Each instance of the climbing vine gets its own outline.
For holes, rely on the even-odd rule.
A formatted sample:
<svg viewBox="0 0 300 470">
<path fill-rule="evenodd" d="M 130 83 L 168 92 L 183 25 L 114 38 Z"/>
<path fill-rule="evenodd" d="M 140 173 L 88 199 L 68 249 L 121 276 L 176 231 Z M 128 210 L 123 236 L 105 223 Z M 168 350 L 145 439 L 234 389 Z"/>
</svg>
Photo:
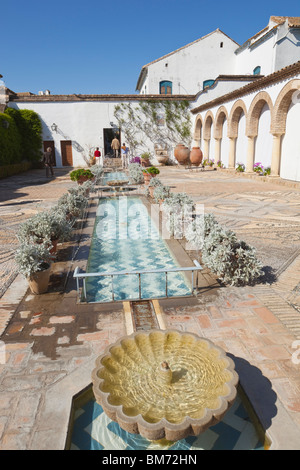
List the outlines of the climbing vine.
<svg viewBox="0 0 300 470">
<path fill-rule="evenodd" d="M 130 148 L 132 153 L 136 154 L 142 151 L 154 149 L 147 147 L 147 138 L 153 146 L 157 144 L 166 148 L 170 148 L 178 143 L 183 143 L 189 146 L 191 139 L 191 120 L 188 101 L 152 100 L 150 99 L 145 101 L 140 101 L 136 104 L 124 103 L 115 106 L 114 115 Z"/>
</svg>

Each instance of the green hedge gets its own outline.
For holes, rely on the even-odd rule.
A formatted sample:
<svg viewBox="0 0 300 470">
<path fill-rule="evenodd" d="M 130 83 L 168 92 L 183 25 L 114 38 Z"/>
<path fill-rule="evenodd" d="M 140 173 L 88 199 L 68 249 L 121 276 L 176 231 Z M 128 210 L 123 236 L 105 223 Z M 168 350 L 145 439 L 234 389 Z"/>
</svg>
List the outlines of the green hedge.
<svg viewBox="0 0 300 470">
<path fill-rule="evenodd" d="M 15 120 L 9 115 L 4 113 L 0 113 L 0 165 L 4 165 L 13 164 L 21 162 L 22 158 L 21 141 L 21 137 L 16 124 Z"/>
<path fill-rule="evenodd" d="M 31 162 L 35 162 L 39 161 L 42 155 L 42 126 L 41 121 L 37 113 L 31 110 L 24 109 L 20 110 L 12 108 L 7 108 L 4 113 L 0 114 L 0 165 L 12 164 L 26 160 Z M 4 121 L 9 122 L 9 127 L 6 129 Z"/>
</svg>

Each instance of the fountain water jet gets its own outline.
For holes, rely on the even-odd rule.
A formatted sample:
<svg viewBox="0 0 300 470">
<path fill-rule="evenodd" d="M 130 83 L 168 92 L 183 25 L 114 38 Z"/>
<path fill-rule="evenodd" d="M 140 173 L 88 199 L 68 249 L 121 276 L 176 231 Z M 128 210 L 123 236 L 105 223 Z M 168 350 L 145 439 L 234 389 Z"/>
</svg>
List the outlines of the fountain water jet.
<svg viewBox="0 0 300 470">
<path fill-rule="evenodd" d="M 235 399 L 238 376 L 234 369 L 234 363 L 223 350 L 206 339 L 190 333 L 185 333 L 175 330 L 151 330 L 141 332 L 122 338 L 116 343 L 108 348 L 107 352 L 96 360 L 96 366 L 92 373 L 93 389 L 96 400 L 110 419 L 117 422 L 121 428 L 130 433 L 139 434 L 150 440 L 166 439 L 170 441 L 180 440 L 190 435 L 196 436 L 221 420 Z"/>
</svg>

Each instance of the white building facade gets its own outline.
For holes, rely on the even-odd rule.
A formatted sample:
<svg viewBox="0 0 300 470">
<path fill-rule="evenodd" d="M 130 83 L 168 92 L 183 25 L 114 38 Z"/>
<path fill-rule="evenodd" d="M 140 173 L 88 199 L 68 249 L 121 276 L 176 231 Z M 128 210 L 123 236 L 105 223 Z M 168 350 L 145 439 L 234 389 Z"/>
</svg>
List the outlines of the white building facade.
<svg viewBox="0 0 300 470">
<path fill-rule="evenodd" d="M 118 128 L 114 116 L 115 105 L 122 103 L 137 104 L 144 100 L 189 100 L 192 119 L 192 136 L 204 152 L 204 158 L 221 162 L 224 167 L 234 169 L 238 163 L 244 165 L 247 172 L 253 172 L 254 163 L 261 163 L 265 168 L 270 167 L 272 176 L 300 182 L 300 46 L 300 18 L 282 17 L 271 17 L 268 26 L 240 46 L 218 29 L 214 32 L 143 67 L 138 80 L 139 95 L 62 95 L 19 93 L 8 92 L 6 105 L 18 109 L 31 109 L 39 115 L 42 120 L 44 148 L 51 146 L 54 151 L 57 167 L 67 166 L 78 167 L 86 165 L 90 155 L 98 146 L 103 156 L 107 153 L 108 140 L 113 138 L 112 132 Z M 148 142 L 147 149 L 155 144 Z M 122 141 L 122 129 L 118 130 Z"/>
</svg>

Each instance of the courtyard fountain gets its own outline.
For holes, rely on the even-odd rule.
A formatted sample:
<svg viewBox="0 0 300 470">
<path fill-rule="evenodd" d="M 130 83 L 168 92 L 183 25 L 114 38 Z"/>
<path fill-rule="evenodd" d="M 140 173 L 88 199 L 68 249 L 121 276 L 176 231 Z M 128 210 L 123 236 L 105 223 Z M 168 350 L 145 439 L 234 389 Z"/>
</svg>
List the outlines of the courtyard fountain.
<svg viewBox="0 0 300 470">
<path fill-rule="evenodd" d="M 128 185 L 128 182 L 130 181 L 124 180 L 110 180 L 112 181 L 108 181 L 107 184 L 108 186 L 112 187 L 112 188 L 115 193 L 115 194 L 120 192 L 123 190 L 124 186 Z"/>
<path fill-rule="evenodd" d="M 121 339 L 109 347 L 106 353 L 98 358 L 92 374 L 93 392 L 96 400 L 110 419 L 118 423 L 123 430 L 133 434 L 138 434 L 151 441 L 163 439 L 174 442 L 189 436 L 197 436 L 221 420 L 236 398 L 238 378 L 233 362 L 222 349 L 206 339 L 191 333 L 186 333 L 175 330 L 149 330 L 134 333 Z"/>
</svg>

